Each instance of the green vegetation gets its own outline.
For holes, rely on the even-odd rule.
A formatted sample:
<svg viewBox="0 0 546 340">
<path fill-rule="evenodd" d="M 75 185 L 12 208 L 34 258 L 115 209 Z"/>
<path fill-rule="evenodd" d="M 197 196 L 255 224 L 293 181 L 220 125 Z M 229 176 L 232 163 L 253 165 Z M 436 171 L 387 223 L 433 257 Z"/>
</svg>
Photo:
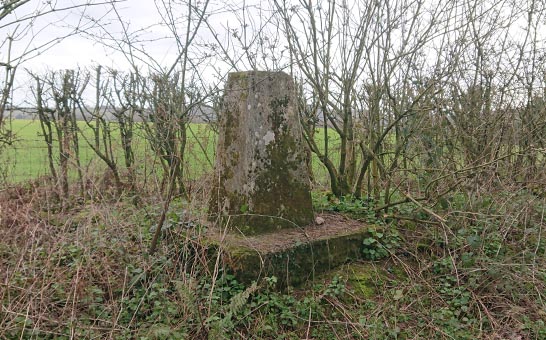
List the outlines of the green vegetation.
<svg viewBox="0 0 546 340">
<path fill-rule="evenodd" d="M 89 338 L 150 339 L 297 339 L 412 338 L 445 339 L 507 338 L 542 339 L 546 336 L 546 253 L 544 229 L 545 197 L 540 187 L 519 184 L 504 177 L 501 185 L 489 185 L 484 174 L 456 172 L 458 182 L 450 189 L 435 196 L 410 196 L 400 186 L 377 197 L 370 192 L 362 200 L 349 196 L 339 197 L 318 189 L 313 192 L 314 210 L 319 213 L 342 214 L 370 225 L 368 236 L 362 239 L 360 251 L 364 260 L 346 265 L 301 287 L 290 287 L 281 291 L 274 289 L 282 277 L 270 277 L 245 286 L 223 267 L 224 258 L 208 258 L 208 244 L 203 239 L 207 216 L 207 179 L 214 157 L 215 134 L 208 125 L 190 124 L 185 172 L 189 196 L 175 196 L 167 212 L 157 253 L 149 256 L 147 251 L 164 207 L 165 192 L 158 186 L 163 170 L 148 145 L 140 125 L 135 143 L 139 198 L 137 203 L 127 191 L 119 195 L 104 195 L 102 189 L 82 197 L 72 192 L 67 205 L 55 195 L 55 183 L 28 181 L 48 172 L 46 153 L 37 122 L 12 121 L 18 141 L 0 156 L 4 165 L 11 165 L 11 172 L 4 178 L 10 184 L 0 192 L 0 259 L 2 287 L 1 292 L 0 333 L 6 338 L 50 339 Z M 87 177 L 100 176 L 105 167 L 81 141 L 81 155 Z M 447 178 L 435 179 L 426 171 L 403 176 L 404 183 L 428 190 Z M 314 164 L 316 187 L 327 178 L 315 158 Z M 114 145 L 117 157 L 122 157 L 120 145 Z M 396 184 L 400 177 L 388 179 Z"/>
<path fill-rule="evenodd" d="M 72 1 L 67 7 L 56 1 L 2 0 L 0 20 L 4 33 L 0 53 L 0 339 L 537 339 L 546 339 L 546 43 L 546 8 L 543 1 L 299 1 L 260 1 L 260 5 L 203 1 L 154 1 L 145 21 L 125 11 L 140 8 L 121 1 Z M 257 282 L 243 283 L 230 269 L 230 259 L 206 236 L 212 225 L 230 228 L 206 209 L 218 180 L 213 174 L 217 125 L 191 124 L 198 119 L 230 119 L 221 90 L 230 70 L 281 70 L 293 78 L 296 100 L 285 104 L 295 110 L 311 155 L 315 223 L 303 230 L 319 233 L 327 228 L 342 233 L 347 224 L 368 232 L 352 237 L 350 251 L 362 258 L 295 288 L 282 286 L 291 273 L 275 272 Z M 62 70 L 52 63 L 39 72 L 29 61 L 56 51 L 64 37 L 83 37 L 100 45 L 108 59 L 97 58 L 97 64 Z M 303 237 L 288 255 L 303 258 L 295 273 L 311 272 Z M 20 104 L 35 108 L 38 121 L 13 120 Z M 327 245 L 320 255 L 325 259 L 344 246 L 320 238 Z M 225 220 L 254 209 L 243 199 Z M 241 105 L 252 104 L 247 91 L 241 91 Z M 277 178 L 287 170 L 284 166 L 273 167 Z M 264 257 L 251 258 L 257 270 Z M 245 131 L 245 148 L 253 131 Z M 105 65 L 125 65 L 127 69 L 114 69 Z M 168 46 L 170 53 L 161 55 L 161 46 Z M 88 126 L 76 118 L 90 119 Z"/>
<path fill-rule="evenodd" d="M 5 338 L 42 339 L 99 338 L 134 339 L 360 339 L 364 338 L 381 339 L 470 339 L 495 337 L 504 338 L 543 339 L 546 333 L 543 299 L 546 292 L 545 251 L 542 218 L 546 204 L 526 192 L 468 199 L 454 199 L 449 221 L 440 226 L 419 211 L 406 206 L 407 215 L 424 222 L 394 220 L 389 216 L 376 214 L 374 201 L 345 199 L 330 202 L 325 194 L 314 193 L 315 210 L 330 213 L 341 213 L 378 224 L 378 229 L 362 242 L 362 252 L 368 260 L 345 265 L 300 287 L 290 287 L 282 291 L 274 289 L 280 277 L 271 277 L 246 285 L 241 284 L 214 259 L 204 262 L 207 246 L 201 239 L 206 229 L 200 224 L 201 208 L 180 198 L 173 202 L 168 213 L 160 247 L 154 257 L 145 254 L 162 206 L 150 199 L 136 208 L 130 200 L 120 200 L 113 204 L 89 201 L 71 211 L 55 212 L 47 207 L 47 188 L 22 186 L 7 191 L 3 197 L 4 216 L 0 225 L 2 267 L 10 269 L 2 272 L 0 330 Z M 514 216 L 513 210 L 524 211 L 517 221 L 508 221 L 505 216 Z M 469 215 L 469 206 L 477 208 Z M 471 217 L 482 213 L 480 220 Z"/>
<path fill-rule="evenodd" d="M 49 174 L 47 155 L 47 145 L 43 140 L 39 121 L 31 120 L 13 120 L 11 123 L 13 132 L 16 137 L 15 142 L 0 153 L 0 164 L 5 172 L 4 177 L 7 183 L 18 183 L 34 179 Z M 216 143 L 215 134 L 206 124 L 190 124 L 188 127 L 190 140 L 187 146 L 187 151 L 189 155 L 187 165 L 187 177 L 192 178 L 197 178 L 204 173 L 211 171 L 214 157 Z M 135 134 L 135 158 L 140 171 L 143 175 L 155 171 L 161 171 L 157 157 L 145 141 L 144 131 L 138 128 Z M 106 167 L 86 142 L 84 138 L 80 138 L 80 153 L 82 166 L 86 169 L 90 169 L 97 173 L 104 172 Z M 123 156 L 122 149 L 119 139 L 119 130 L 116 123 L 109 123 L 114 141 L 113 148 L 117 162 L 122 163 Z M 88 140 L 93 141 L 91 129 L 83 122 L 79 122 L 79 127 Z M 57 152 L 56 140 L 53 148 Z"/>
<path fill-rule="evenodd" d="M 39 121 L 27 120 L 13 120 L 11 123 L 16 139 L 12 146 L 8 147 L 0 153 L 0 164 L 4 172 L 3 177 L 6 183 L 18 183 L 34 179 L 49 174 L 47 159 L 47 147 L 42 137 Z M 189 132 L 189 140 L 187 146 L 187 171 L 186 176 L 193 179 L 198 178 L 203 174 L 211 171 L 214 162 L 216 143 L 216 134 L 207 124 L 191 124 L 188 126 Z M 157 171 L 161 171 L 157 157 L 145 142 L 144 131 L 138 129 L 136 135 L 136 161 L 142 173 Z M 105 170 L 105 166 L 83 139 L 80 148 L 82 165 L 87 169 L 93 169 L 98 173 Z M 314 154 L 312 162 L 315 181 L 322 186 L 327 185 L 327 174 Z M 114 151 L 117 160 L 121 163 L 123 156 L 121 146 L 117 137 L 118 131 L 116 124 L 111 122 L 112 132 L 114 136 Z M 81 129 L 91 140 L 91 132 L 84 122 L 79 122 Z M 331 144 L 338 145 L 338 138 L 333 131 L 329 129 Z"/>
</svg>

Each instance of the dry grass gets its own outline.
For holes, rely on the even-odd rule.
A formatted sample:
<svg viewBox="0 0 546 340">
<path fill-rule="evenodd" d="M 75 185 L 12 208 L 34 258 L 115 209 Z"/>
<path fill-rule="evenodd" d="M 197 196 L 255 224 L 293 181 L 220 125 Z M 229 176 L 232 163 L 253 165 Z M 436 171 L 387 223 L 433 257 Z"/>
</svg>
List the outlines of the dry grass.
<svg viewBox="0 0 546 340">
<path fill-rule="evenodd" d="M 138 329 L 133 319 L 121 323 L 120 318 L 126 301 L 138 281 L 130 282 L 135 276 L 131 269 L 137 268 L 144 273 L 151 272 L 157 259 L 146 256 L 149 239 L 146 222 L 151 224 L 149 213 L 130 204 L 120 201 L 87 202 L 63 212 L 57 212 L 49 196 L 49 188 L 29 186 L 4 191 L 1 198 L 0 245 L 0 268 L 2 310 L 0 314 L 0 334 L 13 339 L 19 332 L 22 337 L 37 337 L 62 335 L 77 338 L 93 335 L 116 338 L 120 334 L 132 334 L 133 329 Z M 190 270 L 196 266 L 187 266 L 187 259 L 173 256 L 167 273 L 172 279 L 183 280 L 186 269 L 190 269 L 189 276 L 196 276 Z M 179 247 L 192 245 L 180 235 L 174 235 Z M 184 253 L 170 246 L 166 254 Z M 153 284 L 154 277 L 146 279 L 144 286 Z"/>
<path fill-rule="evenodd" d="M 131 199 L 104 197 L 73 202 L 64 211 L 48 184 L 36 182 L 1 191 L 0 252 L 0 339 L 81 338 L 179 338 L 204 339 L 216 336 L 227 338 L 324 338 L 353 339 L 424 338 L 541 339 L 546 331 L 546 269 L 544 235 L 546 200 L 523 190 L 502 190 L 494 194 L 469 195 L 451 200 L 451 207 L 441 214 L 449 222 L 441 224 L 426 216 L 418 217 L 427 224 L 401 219 L 395 224 L 403 238 L 386 260 L 361 264 L 374 268 L 366 283 L 376 293 L 364 296 L 346 271 L 336 272 L 343 278 L 323 277 L 306 287 L 283 294 L 269 290 L 265 281 L 254 287 L 243 287 L 224 274 L 221 258 L 209 260 L 198 233 L 189 236 L 184 231 L 188 224 L 199 226 L 206 197 L 205 182 L 191 184 L 190 201 L 174 200 L 158 254 L 147 256 L 151 236 L 150 227 L 156 222 L 161 208 L 161 199 L 147 192 L 136 207 Z"/>
</svg>

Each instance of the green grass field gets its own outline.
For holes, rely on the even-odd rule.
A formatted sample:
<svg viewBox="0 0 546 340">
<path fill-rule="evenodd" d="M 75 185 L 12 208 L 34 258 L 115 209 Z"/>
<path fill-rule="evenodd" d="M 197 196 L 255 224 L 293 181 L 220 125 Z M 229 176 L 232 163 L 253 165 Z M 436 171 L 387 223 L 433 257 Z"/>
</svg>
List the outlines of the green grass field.
<svg viewBox="0 0 546 340">
<path fill-rule="evenodd" d="M 4 180 L 9 183 L 18 183 L 49 174 L 47 155 L 47 146 L 41 134 L 40 122 L 36 120 L 13 120 L 11 128 L 16 137 L 16 142 L 2 151 L 0 155 L 0 168 L 3 173 Z M 214 163 L 216 144 L 216 134 L 211 127 L 205 124 L 190 124 L 188 130 L 188 142 L 186 147 L 185 168 L 187 178 L 193 179 L 198 178 L 204 174 L 210 172 Z M 136 163 L 140 174 L 150 174 L 161 171 L 161 167 L 156 156 L 146 141 L 143 129 L 137 128 L 135 132 L 136 137 L 134 142 Z M 88 145 L 84 138 L 79 138 L 81 162 L 84 173 L 101 173 L 105 168 L 105 164 Z M 322 184 L 327 184 L 327 172 L 314 155 L 312 162 L 315 179 Z M 123 168 L 123 154 L 115 124 L 111 124 L 114 142 L 114 150 L 118 163 Z M 91 137 L 92 131 L 81 121 L 80 126 L 85 136 Z M 336 156 L 335 149 L 338 139 L 333 132 L 330 143 L 334 146 L 334 156 Z M 57 150 L 54 150 L 54 156 L 57 165 L 59 159 Z M 76 167 L 73 160 L 70 167 L 75 171 Z"/>
<path fill-rule="evenodd" d="M 6 180 L 13 183 L 20 182 L 49 174 L 47 155 L 47 146 L 42 136 L 39 121 L 27 120 L 13 120 L 12 129 L 17 141 L 0 153 L 0 164 Z M 214 160 L 215 145 L 216 141 L 215 134 L 206 124 L 192 124 L 189 128 L 189 139 L 187 149 L 187 175 L 193 178 L 198 174 L 209 171 Z M 143 130 L 137 128 L 135 132 L 136 137 L 134 143 L 136 162 L 141 171 L 157 171 L 160 167 L 154 153 L 145 141 Z M 81 165 L 84 170 L 100 171 L 105 168 L 103 161 L 97 156 L 81 135 L 79 138 Z M 118 164 L 123 164 L 123 154 L 115 124 L 112 124 L 114 151 Z M 80 126 L 86 137 L 91 137 L 92 132 L 89 127 L 86 127 L 84 122 L 80 122 Z M 55 160 L 58 164 L 58 152 L 55 148 L 54 155 Z M 74 160 L 71 168 L 75 168 Z"/>
</svg>

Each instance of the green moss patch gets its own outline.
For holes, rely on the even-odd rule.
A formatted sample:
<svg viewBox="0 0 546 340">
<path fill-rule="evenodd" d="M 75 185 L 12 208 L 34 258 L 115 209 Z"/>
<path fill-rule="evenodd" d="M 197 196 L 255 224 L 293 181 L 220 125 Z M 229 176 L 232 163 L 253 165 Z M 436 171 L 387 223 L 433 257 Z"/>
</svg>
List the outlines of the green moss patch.
<svg viewBox="0 0 546 340">
<path fill-rule="evenodd" d="M 325 216 L 327 219 L 325 224 L 320 226 L 309 226 L 300 230 L 285 231 L 251 237 L 231 233 L 227 235 L 211 234 L 209 238 L 222 240 L 209 243 L 216 245 L 212 248 L 220 249 L 224 254 L 226 265 L 240 282 L 248 283 L 266 277 L 276 276 L 280 286 L 296 286 L 313 279 L 320 274 L 334 269 L 343 264 L 362 258 L 363 240 L 370 235 L 368 226 L 361 223 L 338 216 Z"/>
</svg>

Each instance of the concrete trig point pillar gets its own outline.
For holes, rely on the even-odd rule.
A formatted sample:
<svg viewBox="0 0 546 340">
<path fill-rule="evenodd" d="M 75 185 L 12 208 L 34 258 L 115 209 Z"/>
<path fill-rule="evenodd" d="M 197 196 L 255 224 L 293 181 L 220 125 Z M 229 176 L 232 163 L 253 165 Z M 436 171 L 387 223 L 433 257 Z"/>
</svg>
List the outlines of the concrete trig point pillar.
<svg viewBox="0 0 546 340">
<path fill-rule="evenodd" d="M 213 190 L 210 203 L 210 211 L 213 216 L 246 234 L 256 234 L 265 233 L 281 229 L 307 225 L 313 221 L 313 215 L 305 147 L 296 108 L 295 87 L 293 80 L 288 74 L 281 72 L 271 72 L 251 71 L 230 73 L 226 85 L 219 125 L 219 137 L 217 149 Z"/>
</svg>

